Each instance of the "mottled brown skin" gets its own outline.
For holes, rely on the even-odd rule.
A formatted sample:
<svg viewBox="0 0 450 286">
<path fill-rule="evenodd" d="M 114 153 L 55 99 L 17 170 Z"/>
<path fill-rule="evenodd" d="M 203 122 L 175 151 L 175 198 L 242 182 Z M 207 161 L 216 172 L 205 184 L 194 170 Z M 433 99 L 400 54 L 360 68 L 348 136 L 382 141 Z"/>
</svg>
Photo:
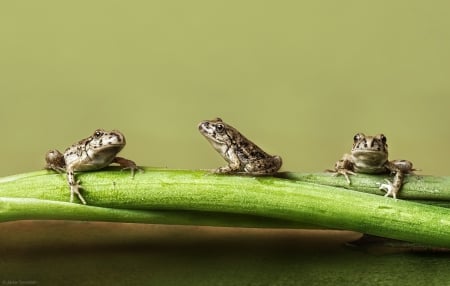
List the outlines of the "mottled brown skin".
<svg viewBox="0 0 450 286">
<path fill-rule="evenodd" d="M 269 155 L 231 126 L 222 121 L 219 117 L 215 119 L 201 122 L 198 126 L 200 132 L 211 144 L 215 149 L 229 164 L 226 166 L 218 168 L 213 172 L 217 173 L 244 173 L 252 175 L 270 175 L 276 173 L 280 168 L 282 164 L 282 157 Z"/>
<path fill-rule="evenodd" d="M 388 150 L 387 139 L 382 133 L 375 136 L 367 136 L 362 133 L 359 133 L 354 136 L 354 142 L 351 154 L 344 154 L 343 158 L 336 162 L 334 170 L 331 171 L 336 175 L 343 174 L 350 185 L 350 180 L 348 175 L 355 175 L 356 173 L 379 174 L 386 174 L 393 173 L 394 175 L 393 181 L 386 180 L 386 184 L 381 184 L 380 189 L 386 191 L 386 196 L 391 196 L 396 199 L 397 194 L 401 188 L 404 180 L 405 174 L 411 173 L 414 171 L 412 163 L 406 160 L 398 160 L 388 161 Z"/>
<path fill-rule="evenodd" d="M 50 150 L 46 155 L 46 168 L 59 172 L 66 172 L 71 194 L 70 199 L 71 203 L 75 193 L 82 203 L 86 205 L 86 201 L 81 194 L 79 190 L 81 187 L 75 177 L 75 172 L 80 171 L 87 171 L 98 170 L 108 166 L 113 163 L 117 163 L 125 169 L 130 169 L 133 177 L 135 171 L 140 169 L 133 161 L 116 156 L 123 148 L 127 144 L 123 134 L 116 130 L 109 132 L 102 129 L 97 129 L 91 136 L 78 142 L 67 148 L 63 154 L 57 150 Z"/>
</svg>

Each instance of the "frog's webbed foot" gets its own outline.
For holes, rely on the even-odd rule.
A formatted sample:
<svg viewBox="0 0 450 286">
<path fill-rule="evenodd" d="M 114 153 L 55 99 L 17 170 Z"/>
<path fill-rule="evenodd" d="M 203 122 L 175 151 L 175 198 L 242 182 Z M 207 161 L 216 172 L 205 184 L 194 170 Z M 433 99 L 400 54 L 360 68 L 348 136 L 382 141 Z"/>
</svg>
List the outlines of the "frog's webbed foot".
<svg viewBox="0 0 450 286">
<path fill-rule="evenodd" d="M 399 190 L 399 188 L 395 186 L 392 182 L 387 179 L 385 179 L 385 182 L 387 183 L 378 183 L 380 184 L 379 189 L 384 191 L 386 192 L 385 197 L 387 197 L 392 196 L 394 200 L 398 198 L 396 196 Z"/>
<path fill-rule="evenodd" d="M 81 194 L 79 190 L 82 189 L 81 184 L 80 186 L 80 181 L 77 181 L 72 184 L 70 184 L 70 202 L 73 203 L 74 195 L 75 194 L 77 195 L 81 202 L 85 205 L 87 204 L 86 201 Z"/>
<path fill-rule="evenodd" d="M 327 169 L 326 171 L 333 173 L 333 176 L 337 176 L 342 175 L 344 176 L 348 184 L 352 184 L 350 180 L 349 175 L 357 175 L 356 173 L 352 171 L 353 169 L 353 164 L 351 159 L 351 155 L 347 154 L 344 154 L 342 158 L 336 162 L 333 170 Z"/>
<path fill-rule="evenodd" d="M 135 162 L 131 160 L 126 159 L 121 157 L 115 157 L 113 161 L 113 163 L 115 163 L 119 164 L 122 168 L 122 170 L 130 170 L 133 178 L 136 172 L 136 171 L 143 172 L 144 172 L 143 168 L 137 166 Z"/>
<path fill-rule="evenodd" d="M 237 173 L 239 170 L 239 168 L 235 168 L 229 165 L 221 167 L 214 169 L 212 173 L 217 174 L 226 174 Z"/>
<path fill-rule="evenodd" d="M 380 189 L 386 191 L 386 197 L 391 196 L 395 199 L 397 194 L 402 187 L 404 180 L 405 175 L 413 170 L 411 162 L 404 160 L 400 160 L 396 161 L 392 161 L 387 163 L 387 168 L 390 172 L 395 174 L 392 182 L 385 180 L 388 184 L 380 184 Z"/>
<path fill-rule="evenodd" d="M 144 172 L 144 169 L 138 166 L 127 166 L 129 167 L 125 167 L 121 169 L 122 171 L 126 170 L 130 170 L 131 171 L 131 175 L 133 179 L 137 171 L 138 172 Z"/>
<path fill-rule="evenodd" d="M 66 172 L 65 168 L 53 165 L 51 165 L 47 164 L 45 168 L 45 169 L 54 171 L 60 174 L 64 173 Z"/>
<path fill-rule="evenodd" d="M 81 194 L 79 190 L 83 188 L 80 186 L 80 182 L 79 180 L 75 180 L 75 175 L 73 170 L 69 168 L 69 170 L 67 170 L 67 179 L 70 189 L 70 202 L 72 203 L 74 198 L 74 194 L 76 194 L 82 203 L 86 205 L 87 204 L 86 201 Z"/>
<path fill-rule="evenodd" d="M 231 163 L 225 166 L 221 167 L 218 168 L 213 171 L 213 173 L 218 174 L 234 174 L 244 171 L 242 170 L 242 166 L 239 161 L 234 163 Z"/>
<path fill-rule="evenodd" d="M 348 184 L 351 184 L 351 179 L 350 181 L 349 175 L 357 175 L 356 173 L 350 170 L 346 169 L 339 169 L 331 170 L 327 169 L 326 171 L 331 172 L 332 174 L 332 176 L 336 176 L 343 175 L 345 178 Z"/>
</svg>

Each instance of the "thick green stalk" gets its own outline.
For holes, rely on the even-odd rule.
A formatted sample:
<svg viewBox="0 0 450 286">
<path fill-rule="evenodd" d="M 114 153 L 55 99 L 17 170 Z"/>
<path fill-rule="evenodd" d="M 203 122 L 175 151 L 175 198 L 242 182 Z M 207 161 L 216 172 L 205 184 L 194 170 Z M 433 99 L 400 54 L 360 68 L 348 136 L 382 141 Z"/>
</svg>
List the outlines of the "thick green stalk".
<svg viewBox="0 0 450 286">
<path fill-rule="evenodd" d="M 392 179 L 392 177 L 386 176 L 359 174 L 350 176 L 351 184 L 348 184 L 343 176 L 334 176 L 330 173 L 302 173 L 284 172 L 278 174 L 277 177 L 304 182 L 307 182 L 324 185 L 344 188 L 372 194 L 385 194 L 379 188 L 379 183 L 385 183 L 384 179 Z M 431 203 L 435 202 L 450 205 L 450 177 L 423 176 L 419 175 L 407 175 L 403 186 L 398 196 L 400 199 L 409 200 L 414 200 Z"/>
<path fill-rule="evenodd" d="M 200 214 L 218 213 L 256 216 L 295 222 L 325 228 L 353 230 L 369 234 L 432 245 L 450 247 L 450 209 L 383 197 L 335 187 L 279 178 L 213 175 L 200 171 L 154 169 L 147 168 L 145 173 L 138 173 L 133 180 L 128 172 L 120 172 L 110 168 L 106 171 L 85 173 L 77 175 L 85 189 L 84 195 L 90 206 L 115 209 L 138 210 L 193 211 Z M 69 194 L 64 175 L 43 171 L 0 179 L 0 197 L 11 198 L 30 198 L 45 200 L 67 202 Z M 445 182 L 439 189 L 448 190 L 449 186 Z M 76 207 L 80 212 L 90 207 L 81 206 Z M 0 216 L 8 215 L 8 209 L 0 212 Z M 374 185 L 381 179 L 377 177 L 371 181 Z M 332 178 L 337 181 L 343 178 Z M 41 212 L 47 212 L 44 207 Z M 55 219 L 59 213 L 54 213 Z M 354 181 L 353 186 L 358 182 Z"/>
<path fill-rule="evenodd" d="M 206 212 L 185 211 L 141 210 L 133 210 L 88 206 L 65 202 L 42 200 L 31 198 L 14 198 L 0 197 L 0 222 L 20 220 L 67 220 L 100 221 L 134 223 L 163 224 L 180 225 L 197 225 L 214 226 L 237 227 L 270 228 L 311 228 L 311 226 L 304 225 L 296 222 L 238 214 L 229 214 Z"/>
</svg>

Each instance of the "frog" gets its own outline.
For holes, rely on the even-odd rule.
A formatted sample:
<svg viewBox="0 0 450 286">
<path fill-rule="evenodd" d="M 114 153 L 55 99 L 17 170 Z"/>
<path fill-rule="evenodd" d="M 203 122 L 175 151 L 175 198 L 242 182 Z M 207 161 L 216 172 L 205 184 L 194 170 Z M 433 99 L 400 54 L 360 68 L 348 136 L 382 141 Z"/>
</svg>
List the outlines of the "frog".
<svg viewBox="0 0 450 286">
<path fill-rule="evenodd" d="M 353 146 L 350 154 L 344 154 L 342 158 L 335 165 L 334 170 L 327 170 L 334 173 L 335 176 L 343 175 L 349 184 L 351 183 L 349 175 L 356 175 L 357 173 L 376 174 L 395 174 L 392 181 L 386 179 L 384 184 L 379 183 L 379 189 L 386 192 L 385 197 L 392 196 L 395 200 L 403 184 L 406 173 L 407 174 L 413 173 L 414 170 L 412 162 L 405 160 L 388 160 L 388 150 L 387 139 L 384 134 L 378 134 L 374 136 L 367 136 L 363 133 L 357 133 L 353 138 Z"/>
<path fill-rule="evenodd" d="M 213 173 L 220 174 L 242 174 L 258 176 L 270 175 L 274 174 L 281 168 L 282 160 L 280 156 L 272 156 L 265 152 L 253 142 L 248 139 L 232 126 L 226 123 L 220 118 L 216 118 L 211 120 L 204 120 L 197 125 L 200 132 L 220 155 L 228 162 L 228 165 L 213 170 Z"/>
<path fill-rule="evenodd" d="M 98 170 L 106 167 L 113 163 L 119 164 L 122 168 L 131 170 L 132 177 L 134 177 L 135 172 L 142 169 L 137 166 L 135 162 L 121 157 L 116 156 L 126 145 L 125 137 L 119 130 L 106 131 L 103 129 L 96 129 L 92 135 L 70 146 L 62 153 L 56 149 L 48 151 L 45 156 L 46 164 L 46 169 L 55 171 L 59 173 L 66 173 L 67 180 L 70 190 L 70 202 L 73 203 L 75 193 L 80 200 L 85 206 L 87 203 L 80 192 L 81 187 L 80 182 L 75 179 L 75 172 L 89 171 Z"/>
</svg>

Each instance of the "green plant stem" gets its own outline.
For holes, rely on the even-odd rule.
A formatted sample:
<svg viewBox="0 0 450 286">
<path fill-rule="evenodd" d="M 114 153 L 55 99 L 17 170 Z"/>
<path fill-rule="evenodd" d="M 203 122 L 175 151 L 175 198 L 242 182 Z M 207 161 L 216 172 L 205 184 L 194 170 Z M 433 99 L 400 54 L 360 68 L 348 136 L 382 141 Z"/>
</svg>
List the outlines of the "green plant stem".
<svg viewBox="0 0 450 286">
<path fill-rule="evenodd" d="M 237 214 L 231 214 L 185 211 L 162 211 L 134 210 L 96 207 L 64 202 L 34 199 L 32 198 L 12 198 L 0 197 L 0 222 L 14 221 L 19 220 L 69 220 L 98 221 L 132 223 L 162 224 L 179 225 L 198 225 L 211 226 L 234 227 L 271 228 L 311 228 L 313 227 L 290 221 Z"/>
<path fill-rule="evenodd" d="M 384 194 L 383 190 L 379 190 L 379 183 L 384 183 L 384 180 L 393 178 L 386 175 L 374 175 L 358 174 L 350 176 L 351 184 L 348 184 L 343 176 L 334 176 L 330 173 L 302 173 L 285 172 L 277 174 L 278 177 L 293 180 L 343 188 L 373 194 Z M 419 175 L 407 175 L 405 179 L 404 184 L 398 196 L 400 199 L 409 200 L 415 200 L 423 202 L 448 204 L 450 207 L 450 177 L 423 176 Z"/>
<path fill-rule="evenodd" d="M 213 175 L 203 171 L 173 170 L 147 168 L 145 173 L 137 173 L 133 180 L 128 172 L 120 172 L 112 167 L 106 171 L 77 174 L 85 189 L 83 194 L 90 206 L 128 210 L 191 211 L 205 214 L 216 213 L 255 216 L 288 221 L 325 228 L 352 230 L 374 235 L 437 246 L 450 247 L 450 209 L 389 198 L 335 187 L 279 178 Z M 69 194 L 64 175 L 43 171 L 0 179 L 0 197 L 9 198 L 32 198 L 40 200 L 68 202 Z M 0 216 L 8 215 L 8 210 L 3 205 Z M 448 185 L 443 184 L 438 190 L 449 190 Z M 375 186 L 380 177 L 376 177 L 371 179 Z M 79 211 L 89 207 L 79 205 Z M 352 186 L 358 185 L 358 181 L 353 181 Z M 438 196 L 442 200 L 441 191 Z M 428 181 L 433 178 L 423 178 Z M 44 207 L 41 212 L 47 212 Z M 55 219 L 59 213 L 54 213 Z M 332 178 L 338 180 L 343 178 Z"/>
</svg>

